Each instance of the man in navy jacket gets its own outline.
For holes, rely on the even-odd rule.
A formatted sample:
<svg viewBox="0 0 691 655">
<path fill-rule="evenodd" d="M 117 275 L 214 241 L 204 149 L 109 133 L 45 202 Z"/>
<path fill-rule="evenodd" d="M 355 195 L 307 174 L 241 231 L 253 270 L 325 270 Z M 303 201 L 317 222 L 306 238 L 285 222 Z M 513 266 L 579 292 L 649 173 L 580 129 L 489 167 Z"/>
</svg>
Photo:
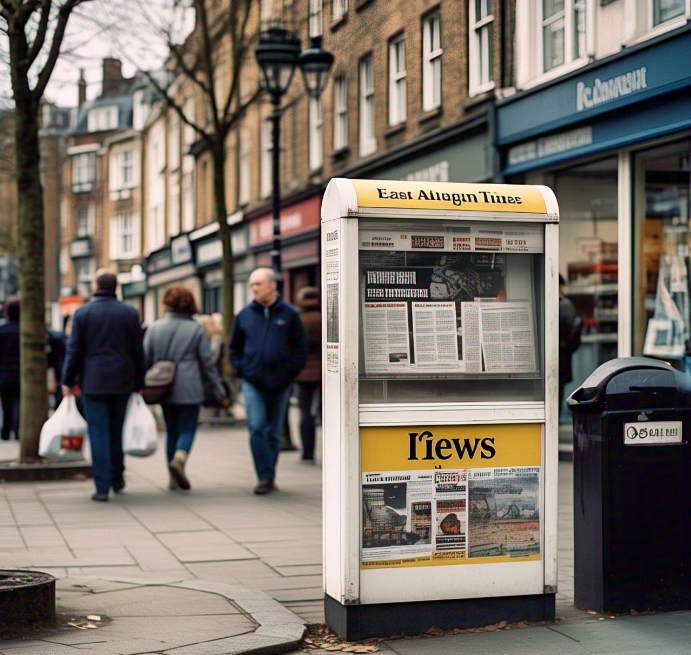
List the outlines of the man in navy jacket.
<svg viewBox="0 0 691 655">
<path fill-rule="evenodd" d="M 112 272 L 98 271 L 96 277 L 96 291 L 92 299 L 75 313 L 62 376 L 63 395 L 71 395 L 79 387 L 83 400 L 91 445 L 96 493 L 91 497 L 97 501 L 107 501 L 110 488 L 117 493 L 124 488 L 124 457 L 122 447 L 122 432 L 128 400 L 132 392 L 140 390 L 144 387 L 145 361 L 142 344 L 143 334 L 137 310 L 116 300 L 117 278 Z"/>
<path fill-rule="evenodd" d="M 281 299 L 278 293 L 275 272 L 268 268 L 258 268 L 250 275 L 249 284 L 255 299 L 239 313 L 235 320 L 230 343 L 230 361 L 238 376 L 243 378 L 242 391 L 245 399 L 250 440 L 257 476 L 259 481 L 254 490 L 255 494 L 266 494 L 275 490 L 275 471 L 281 444 L 281 435 L 290 396 L 292 382 L 305 365 L 307 357 L 307 337 L 297 310 Z"/>
</svg>

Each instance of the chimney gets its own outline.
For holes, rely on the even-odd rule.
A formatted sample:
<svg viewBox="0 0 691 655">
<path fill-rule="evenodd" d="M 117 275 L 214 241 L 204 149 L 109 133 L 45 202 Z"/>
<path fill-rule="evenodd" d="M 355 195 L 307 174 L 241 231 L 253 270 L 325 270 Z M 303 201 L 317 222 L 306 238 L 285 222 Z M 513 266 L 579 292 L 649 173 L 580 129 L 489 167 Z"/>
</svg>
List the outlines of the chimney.
<svg viewBox="0 0 691 655">
<path fill-rule="evenodd" d="M 120 89 L 123 81 L 121 61 L 115 58 L 104 58 L 102 64 L 103 71 L 102 90 L 102 95 L 107 95 L 116 94 Z"/>
<path fill-rule="evenodd" d="M 78 106 L 81 106 L 86 100 L 87 85 L 86 81 L 84 77 L 84 70 L 80 68 L 80 75 L 78 83 Z"/>
</svg>

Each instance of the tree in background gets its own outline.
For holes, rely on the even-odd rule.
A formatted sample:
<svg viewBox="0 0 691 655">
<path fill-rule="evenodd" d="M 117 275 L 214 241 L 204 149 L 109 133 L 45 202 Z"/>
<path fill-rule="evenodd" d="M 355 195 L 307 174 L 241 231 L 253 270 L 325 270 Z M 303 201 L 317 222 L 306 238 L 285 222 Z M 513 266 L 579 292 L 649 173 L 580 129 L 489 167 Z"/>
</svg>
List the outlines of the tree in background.
<svg viewBox="0 0 691 655">
<path fill-rule="evenodd" d="M 193 129 L 198 139 L 192 149 L 197 153 L 210 152 L 212 165 L 214 214 L 223 248 L 223 297 L 224 341 L 226 350 L 234 316 L 234 261 L 228 215 L 226 169 L 228 140 L 249 107 L 261 95 L 259 85 L 255 82 L 252 88 L 243 88 L 248 64 L 254 65 L 254 48 L 258 36 L 259 4 L 258 0 L 159 0 L 153 3 L 128 0 L 118 0 L 103 17 L 120 28 L 108 30 L 121 57 L 133 64 L 144 74 L 164 105 L 175 113 L 183 124 Z M 150 71 L 152 53 L 161 52 L 161 45 L 165 48 L 165 76 Z M 197 104 L 195 113 L 186 111 L 186 100 L 193 97 Z"/>
<path fill-rule="evenodd" d="M 14 117 L 16 178 L 18 202 L 18 222 L 19 288 L 22 306 L 20 326 L 21 350 L 20 460 L 29 461 L 37 459 L 40 430 L 47 417 L 48 404 L 47 395 L 46 328 L 44 252 L 44 223 L 43 190 L 40 175 L 39 112 L 43 96 L 61 52 L 68 25 L 77 8 L 92 0 L 0 0 L 0 45 L 9 65 Z"/>
</svg>

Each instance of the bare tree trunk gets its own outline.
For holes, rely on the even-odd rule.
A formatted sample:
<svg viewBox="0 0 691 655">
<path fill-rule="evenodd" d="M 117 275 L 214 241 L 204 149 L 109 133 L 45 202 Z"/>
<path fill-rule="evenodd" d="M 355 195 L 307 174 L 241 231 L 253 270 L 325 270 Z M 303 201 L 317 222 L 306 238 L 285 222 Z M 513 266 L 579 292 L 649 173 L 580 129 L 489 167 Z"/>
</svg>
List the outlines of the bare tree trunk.
<svg viewBox="0 0 691 655">
<path fill-rule="evenodd" d="M 38 105 L 31 100 L 16 97 L 16 143 L 21 144 L 17 151 L 18 219 L 19 233 L 19 284 L 21 308 L 20 320 L 21 352 L 20 459 L 24 461 L 36 460 L 38 456 L 39 436 L 48 412 L 44 259 L 44 233 L 43 190 L 40 179 L 40 159 L 38 117 Z"/>
<path fill-rule="evenodd" d="M 221 240 L 223 249 L 222 271 L 223 275 L 222 295 L 223 331 L 223 350 L 225 354 L 223 365 L 224 374 L 229 377 L 231 373 L 230 364 L 228 356 L 230 336 L 234 319 L 234 259 L 232 250 L 231 231 L 227 221 L 227 215 L 225 169 L 225 144 L 221 142 L 212 148 L 213 156 L 213 190 L 216 216 L 219 226 L 219 236 Z M 219 140 L 223 139 L 219 135 Z"/>
</svg>

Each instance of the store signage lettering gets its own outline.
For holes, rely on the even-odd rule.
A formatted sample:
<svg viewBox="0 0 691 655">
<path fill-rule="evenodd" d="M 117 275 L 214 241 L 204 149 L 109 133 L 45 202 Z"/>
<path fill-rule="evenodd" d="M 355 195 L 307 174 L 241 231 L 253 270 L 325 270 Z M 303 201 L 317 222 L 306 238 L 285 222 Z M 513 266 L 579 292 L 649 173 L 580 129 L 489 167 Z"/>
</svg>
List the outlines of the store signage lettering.
<svg viewBox="0 0 691 655">
<path fill-rule="evenodd" d="M 593 133 L 591 125 L 581 128 L 571 130 L 525 143 L 511 148 L 508 154 L 508 161 L 511 166 L 564 152 L 592 144 L 593 140 Z"/>
<path fill-rule="evenodd" d="M 478 190 L 478 193 L 457 193 L 439 192 L 432 189 L 421 189 L 415 192 L 402 190 L 389 190 L 383 187 L 377 187 L 378 199 L 403 200 L 438 201 L 451 202 L 454 206 L 461 207 L 464 203 L 508 204 L 522 204 L 522 198 L 518 196 L 507 196 L 499 194 L 495 194 L 488 191 Z"/>
<path fill-rule="evenodd" d="M 478 455 L 483 459 L 492 459 L 496 456 L 495 441 L 494 437 L 474 438 L 442 438 L 435 441 L 433 432 L 426 430 L 420 433 L 414 432 L 408 433 L 409 439 L 409 461 L 416 461 L 420 459 L 428 461 L 433 460 L 449 460 L 455 452 L 459 460 L 467 459 L 472 460 Z M 417 455 L 425 453 L 421 458 Z"/>
<path fill-rule="evenodd" d="M 405 180 L 408 181 L 439 182 L 449 182 L 449 161 L 442 161 L 438 163 L 406 175 Z"/>
<path fill-rule="evenodd" d="M 642 90 L 648 88 L 646 67 L 642 67 L 605 80 L 596 77 L 593 83 L 589 85 L 584 82 L 578 82 L 576 86 L 576 108 L 578 112 L 587 110 Z"/>
</svg>

